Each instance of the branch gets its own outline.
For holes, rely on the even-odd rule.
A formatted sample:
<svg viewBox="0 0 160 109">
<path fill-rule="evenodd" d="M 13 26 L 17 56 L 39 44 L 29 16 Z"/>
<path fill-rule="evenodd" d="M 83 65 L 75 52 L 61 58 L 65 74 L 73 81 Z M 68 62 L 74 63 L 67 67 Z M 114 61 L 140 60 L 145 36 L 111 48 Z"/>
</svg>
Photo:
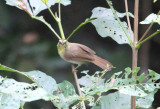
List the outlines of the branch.
<svg viewBox="0 0 160 109">
<path fill-rule="evenodd" d="M 128 12 L 128 5 L 127 0 L 124 0 L 125 4 L 125 7 L 127 20 L 128 25 L 131 38 L 133 41 L 133 36 L 131 26 L 129 17 Z"/>
<path fill-rule="evenodd" d="M 86 24 L 90 23 L 92 20 L 97 19 L 95 18 L 89 18 L 91 19 L 87 19 L 84 23 L 83 21 L 77 28 L 73 30 L 71 34 L 68 36 L 67 40 L 69 40 L 72 35 L 79 29 Z"/>
<path fill-rule="evenodd" d="M 72 65 L 72 71 L 74 72 L 72 72 L 74 75 L 74 77 L 78 91 L 79 95 L 81 96 L 79 97 L 83 97 L 82 94 L 79 83 L 77 75 L 77 69 L 76 71 L 74 65 Z M 82 104 L 83 108 L 81 109 L 86 109 L 84 101 L 82 101 Z"/>
<path fill-rule="evenodd" d="M 135 0 L 134 15 L 134 37 L 132 49 L 132 70 L 136 68 L 138 63 L 138 50 L 134 47 L 137 45 L 138 37 L 138 23 L 139 15 L 138 17 L 139 9 L 139 0 Z M 136 109 L 136 97 L 135 96 L 131 96 L 131 109 Z M 137 79 L 137 75 L 133 76 L 135 79 L 136 80 Z M 135 86 L 135 92 L 136 90 L 136 85 Z M 134 83 L 136 84 L 136 82 Z"/>
<path fill-rule="evenodd" d="M 61 16 L 58 17 L 57 14 L 54 15 L 50 8 L 47 4 L 45 4 L 47 7 L 52 16 L 58 24 L 59 29 L 61 36 L 61 38 L 65 39 L 65 38 L 62 26 L 61 21 L 61 17 L 60 19 Z M 59 14 L 60 16 L 60 2 L 58 6 Z"/>
<path fill-rule="evenodd" d="M 153 37 L 159 33 L 160 33 L 160 31 L 157 31 L 155 32 L 142 41 L 140 42 L 136 45 L 136 49 L 140 48 L 141 45 Z"/>
<path fill-rule="evenodd" d="M 40 21 L 46 25 L 56 36 L 58 39 L 62 39 L 60 37 L 51 26 L 51 25 L 44 20 L 45 19 L 40 19 L 34 16 L 32 16 L 30 17 L 36 20 Z"/>
</svg>

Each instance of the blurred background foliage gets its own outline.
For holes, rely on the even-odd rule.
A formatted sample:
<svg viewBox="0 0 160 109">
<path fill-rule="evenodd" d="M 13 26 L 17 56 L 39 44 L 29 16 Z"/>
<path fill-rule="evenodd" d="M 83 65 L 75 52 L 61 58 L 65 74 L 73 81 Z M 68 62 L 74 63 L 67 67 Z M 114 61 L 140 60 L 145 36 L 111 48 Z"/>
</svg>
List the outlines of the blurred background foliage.
<svg viewBox="0 0 160 109">
<path fill-rule="evenodd" d="M 14 7 L 6 5 L 4 0 L 0 0 L 0 63 L 10 67 L 21 71 L 25 71 L 38 70 L 42 71 L 56 79 L 58 83 L 64 81 L 62 80 L 67 80 L 75 84 L 73 76 L 71 72 L 71 68 L 70 64 L 62 60 L 58 55 L 56 46 L 58 41 L 51 31 L 43 24 L 30 18 L 26 13 Z M 115 72 L 122 70 L 127 67 L 131 67 L 131 48 L 127 45 L 119 45 L 114 41 L 110 38 L 101 38 L 96 31 L 92 24 L 88 24 L 80 29 L 69 41 L 79 43 L 86 45 L 96 51 L 97 55 L 98 55 L 110 61 L 116 68 L 107 74 L 105 78 L 108 78 Z M 87 18 L 91 16 L 92 9 L 99 6 L 104 7 L 108 7 L 108 6 L 105 0 L 72 0 L 72 4 L 66 7 L 62 6 L 62 23 L 66 37 L 72 32 L 72 30 Z M 147 69 L 151 69 L 160 74 L 160 37 L 155 37 L 143 45 L 139 52 L 139 65 L 142 69 L 141 71 L 147 73 Z M 157 13 L 160 8 L 160 3 L 158 0 L 154 5 L 152 0 L 140 0 L 140 17 L 139 21 L 142 21 L 147 16 L 151 13 Z M 54 107 L 51 103 L 43 101 L 34 101 L 36 102 L 26 104 L 26 109 L 54 109 Z M 58 27 L 48 11 L 46 10 L 40 13 L 53 27 L 58 32 Z M 28 79 L 20 75 L 13 73 L 5 73 L 1 71 L 0 75 L 6 76 L 14 78 L 19 81 L 25 81 L 29 82 Z M 114 8 L 120 12 L 125 12 L 124 5 L 124 0 L 113 0 Z M 84 70 L 90 70 L 91 75 L 96 71 L 101 69 L 91 64 L 87 64 L 89 65 L 84 65 L 79 68 L 79 72 Z M 143 34 L 148 25 L 140 25 L 139 30 L 139 37 Z M 134 0 L 128 0 L 129 6 L 129 10 L 133 13 L 134 4 Z M 155 97 L 154 107 L 160 106 L 159 99 L 158 97 L 160 93 L 157 93 Z M 150 33 L 158 29 L 158 25 L 154 25 L 154 26 Z M 57 5 L 51 7 L 53 11 L 57 11 Z M 78 75 L 80 78 L 81 74 L 79 73 Z M 133 25 L 133 18 L 131 21 Z"/>
</svg>

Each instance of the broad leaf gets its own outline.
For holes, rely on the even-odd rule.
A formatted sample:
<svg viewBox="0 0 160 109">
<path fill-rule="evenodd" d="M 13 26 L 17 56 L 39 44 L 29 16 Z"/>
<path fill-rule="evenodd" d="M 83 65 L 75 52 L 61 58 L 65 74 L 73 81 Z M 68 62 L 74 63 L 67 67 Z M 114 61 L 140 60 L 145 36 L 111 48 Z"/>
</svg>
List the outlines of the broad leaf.
<svg viewBox="0 0 160 109">
<path fill-rule="evenodd" d="M 47 92 L 51 94 L 55 91 L 59 89 L 58 88 L 56 81 L 51 77 L 40 71 L 32 71 L 28 72 L 22 72 L 32 78 L 37 84 L 38 86 L 44 88 Z"/>
<path fill-rule="evenodd" d="M 98 72 L 94 73 L 98 75 L 93 75 L 91 76 L 86 73 L 89 71 L 83 71 L 82 73 L 86 72 L 84 73 L 87 75 L 80 77 L 82 78 L 78 79 L 80 85 L 85 86 L 91 88 L 93 85 L 99 78 L 98 74 L 101 72 Z M 102 79 L 96 83 L 97 86 L 102 85 L 104 83 L 105 79 Z"/>
<path fill-rule="evenodd" d="M 41 99 L 46 100 L 50 100 L 54 97 L 52 95 L 47 92 L 42 88 L 37 86 L 35 83 L 31 84 L 26 83 L 22 82 L 18 82 L 13 79 L 7 79 L 0 76 L 0 92 L 6 94 L 11 95 L 13 98 L 28 102 Z"/>
<path fill-rule="evenodd" d="M 157 15 L 153 13 L 151 14 L 148 16 L 147 16 L 145 20 L 140 22 L 140 24 L 147 24 L 158 23 L 160 26 L 160 15 Z"/>
<path fill-rule="evenodd" d="M 67 108 L 72 104 L 78 100 L 79 99 L 81 98 L 77 95 L 73 86 L 70 82 L 66 81 L 62 81 L 64 82 L 58 84 L 59 90 L 60 93 L 56 95 L 60 97 L 59 98 L 58 100 L 54 100 L 52 101 L 54 105 L 60 108 L 66 109 Z"/>
<path fill-rule="evenodd" d="M 26 11 L 32 15 L 35 16 L 43 10 L 47 9 L 46 5 L 44 4 L 42 0 L 6 0 L 6 4 L 13 6 L 15 6 Z M 48 0 L 48 2 L 46 1 L 48 6 L 51 7 L 51 6 L 56 4 L 57 3 L 59 2 L 56 0 Z M 71 0 L 61 0 L 60 3 L 66 6 L 67 5 L 71 4 Z"/>
<path fill-rule="evenodd" d="M 130 106 L 131 101 L 130 103 L 131 99 L 131 96 L 124 94 L 118 93 L 120 92 L 114 92 L 116 93 L 112 93 L 105 96 L 102 96 L 100 100 L 99 104 L 98 104 L 94 107 L 92 108 L 95 109 L 130 109 L 131 104 Z M 155 92 L 158 92 L 156 91 L 153 92 L 148 94 L 148 95 L 141 98 L 142 97 L 137 97 L 136 100 L 136 107 L 139 108 L 137 107 L 142 108 L 147 108 L 151 107 L 152 103 L 154 99 L 154 96 Z"/>
<path fill-rule="evenodd" d="M 56 81 L 51 77 L 40 71 L 36 71 L 24 72 L 19 71 L 8 67 L 0 64 L 0 70 L 14 72 L 20 73 L 20 74 L 24 75 L 33 81 L 40 87 L 44 88 L 47 92 L 51 94 L 56 90 L 58 89 L 58 87 Z"/>
<path fill-rule="evenodd" d="M 133 74 L 137 73 L 139 70 L 139 68 L 137 68 L 134 70 L 133 71 L 129 68 L 126 68 L 125 71 L 125 73 L 121 72 L 115 73 L 114 74 L 111 78 L 112 79 L 107 80 L 105 84 L 100 86 L 98 86 L 94 89 L 91 89 L 94 91 L 89 91 L 90 95 L 98 94 L 99 93 L 106 92 L 113 89 L 119 90 L 119 92 L 125 94 L 133 96 L 143 97 L 148 95 L 148 93 L 150 93 L 160 88 L 160 83 L 155 83 L 156 81 L 160 79 L 160 74 L 158 74 L 155 72 L 151 70 L 149 70 L 149 74 L 148 75 L 144 77 L 144 74 L 142 74 L 138 76 L 137 75 L 137 79 L 131 78 L 132 71 L 133 73 Z M 143 83 L 144 79 L 147 79 L 145 78 L 149 78 L 147 82 L 145 83 Z M 136 92 L 135 89 L 135 82 L 137 82 L 136 87 Z"/>
<path fill-rule="evenodd" d="M 19 109 L 21 105 L 21 101 L 12 97 L 12 96 L 0 93 L 0 109 Z"/>
<path fill-rule="evenodd" d="M 114 40 L 119 44 L 128 44 L 129 42 L 128 38 L 127 37 L 121 27 L 119 23 L 116 19 L 111 10 L 111 9 L 101 7 L 97 7 L 92 10 L 92 14 L 90 18 L 98 18 L 96 19 L 91 21 L 91 22 L 95 27 L 98 33 L 101 37 L 110 37 Z M 122 22 L 122 24 L 126 30 L 129 35 L 129 32 L 128 27 L 126 22 Z M 119 18 L 123 18 L 126 14 L 125 13 L 121 13 L 117 12 L 117 14 Z M 132 17 L 134 16 L 130 13 L 128 14 Z"/>
</svg>

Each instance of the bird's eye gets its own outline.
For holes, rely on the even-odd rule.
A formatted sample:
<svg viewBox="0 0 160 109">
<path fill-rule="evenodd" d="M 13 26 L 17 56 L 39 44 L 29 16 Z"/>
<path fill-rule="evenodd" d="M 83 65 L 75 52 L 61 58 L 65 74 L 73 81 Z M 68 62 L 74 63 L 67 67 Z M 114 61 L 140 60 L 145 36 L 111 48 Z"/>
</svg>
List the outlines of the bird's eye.
<svg viewBox="0 0 160 109">
<path fill-rule="evenodd" d="M 61 44 L 63 43 L 59 41 L 58 44 L 62 45 Z"/>
<path fill-rule="evenodd" d="M 63 45 L 66 45 L 66 42 L 63 42 Z"/>
</svg>

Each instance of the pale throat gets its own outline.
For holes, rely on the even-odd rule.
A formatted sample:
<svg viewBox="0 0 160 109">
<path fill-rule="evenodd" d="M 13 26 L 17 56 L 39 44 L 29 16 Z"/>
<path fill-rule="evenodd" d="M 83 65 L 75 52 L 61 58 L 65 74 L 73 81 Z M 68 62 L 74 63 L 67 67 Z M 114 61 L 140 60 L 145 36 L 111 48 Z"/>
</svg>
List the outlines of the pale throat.
<svg viewBox="0 0 160 109">
<path fill-rule="evenodd" d="M 60 56 L 64 55 L 66 48 L 67 47 L 63 45 L 59 45 L 58 48 L 58 52 Z"/>
</svg>

